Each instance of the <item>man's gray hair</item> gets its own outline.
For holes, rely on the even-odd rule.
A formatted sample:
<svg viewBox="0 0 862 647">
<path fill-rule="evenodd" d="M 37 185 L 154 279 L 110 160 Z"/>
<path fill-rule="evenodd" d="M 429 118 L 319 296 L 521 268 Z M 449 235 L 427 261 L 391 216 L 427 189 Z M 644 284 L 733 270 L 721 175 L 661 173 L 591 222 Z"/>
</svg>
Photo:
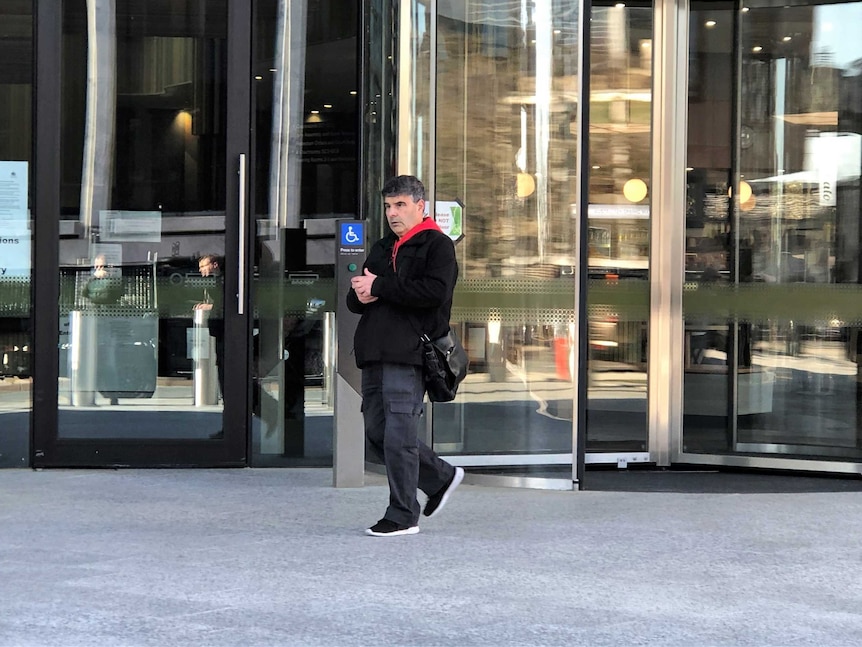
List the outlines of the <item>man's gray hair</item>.
<svg viewBox="0 0 862 647">
<path fill-rule="evenodd" d="M 410 175 L 401 175 L 388 179 L 381 190 L 382 197 L 391 197 L 404 195 L 408 195 L 416 202 L 427 199 L 424 185 L 417 177 Z"/>
</svg>

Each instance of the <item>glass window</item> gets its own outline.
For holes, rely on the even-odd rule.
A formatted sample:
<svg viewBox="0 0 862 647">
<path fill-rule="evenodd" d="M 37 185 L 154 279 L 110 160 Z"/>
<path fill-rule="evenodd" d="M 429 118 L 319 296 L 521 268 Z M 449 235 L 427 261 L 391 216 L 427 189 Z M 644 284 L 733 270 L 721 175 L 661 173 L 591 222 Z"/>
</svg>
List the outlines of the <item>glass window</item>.
<svg viewBox="0 0 862 647">
<path fill-rule="evenodd" d="M 747 2 L 743 9 L 731 4 L 696 2 L 692 3 L 689 96 L 688 191 L 686 222 L 685 355 L 683 451 L 854 460 L 862 458 L 859 414 L 862 395 L 859 385 L 860 317 L 860 172 L 862 168 L 862 81 L 861 2 L 811 3 L 805 6 L 776 6 L 767 2 Z"/>
<path fill-rule="evenodd" d="M 32 166 L 33 22 L 33 2 L 0 3 L 0 467 L 27 467 L 29 452 L 29 422 L 31 403 L 31 300 L 30 296 L 32 223 L 29 207 Z"/>
</svg>

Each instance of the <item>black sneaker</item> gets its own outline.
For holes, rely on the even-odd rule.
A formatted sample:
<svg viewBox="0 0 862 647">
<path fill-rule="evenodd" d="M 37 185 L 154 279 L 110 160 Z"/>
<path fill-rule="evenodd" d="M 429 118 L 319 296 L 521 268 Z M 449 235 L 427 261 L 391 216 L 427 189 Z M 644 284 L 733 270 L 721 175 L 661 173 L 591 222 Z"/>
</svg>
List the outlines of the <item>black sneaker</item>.
<svg viewBox="0 0 862 647">
<path fill-rule="evenodd" d="M 409 527 L 398 524 L 390 520 L 384 518 L 379 521 L 373 526 L 367 529 L 365 533 L 370 536 L 381 537 L 388 537 L 417 534 L 420 531 L 418 525 Z"/>
<path fill-rule="evenodd" d="M 464 470 L 460 467 L 456 467 L 453 476 L 445 486 L 435 494 L 429 498 L 424 509 L 423 514 L 429 518 L 440 512 L 447 502 L 451 495 L 461 482 L 464 476 Z"/>
</svg>

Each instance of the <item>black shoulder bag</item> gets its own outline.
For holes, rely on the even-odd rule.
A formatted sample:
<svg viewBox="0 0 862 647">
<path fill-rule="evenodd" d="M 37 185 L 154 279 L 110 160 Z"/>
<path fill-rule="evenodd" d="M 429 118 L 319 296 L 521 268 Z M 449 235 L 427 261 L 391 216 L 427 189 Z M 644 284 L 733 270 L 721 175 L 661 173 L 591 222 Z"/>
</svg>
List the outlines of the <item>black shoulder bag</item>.
<svg viewBox="0 0 862 647">
<path fill-rule="evenodd" d="M 423 364 L 425 385 L 429 398 L 432 402 L 448 402 L 454 399 L 460 384 L 466 376 L 469 362 L 467 354 L 454 330 L 450 327 L 446 335 L 433 340 L 429 338 L 427 334 L 421 336 L 423 344 Z"/>
<path fill-rule="evenodd" d="M 454 399 L 460 384 L 466 376 L 469 362 L 467 354 L 454 330 L 450 327 L 446 334 L 433 340 L 425 333 L 418 333 L 423 344 L 423 370 L 425 386 L 429 399 L 433 402 L 448 402 Z"/>
</svg>

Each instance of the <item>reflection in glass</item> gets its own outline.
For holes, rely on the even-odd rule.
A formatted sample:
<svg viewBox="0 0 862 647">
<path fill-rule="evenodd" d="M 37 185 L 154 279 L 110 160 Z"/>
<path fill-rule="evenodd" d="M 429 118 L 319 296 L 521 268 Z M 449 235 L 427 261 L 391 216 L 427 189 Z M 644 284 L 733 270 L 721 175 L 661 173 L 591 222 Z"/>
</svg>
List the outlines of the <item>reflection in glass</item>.
<svg viewBox="0 0 862 647">
<path fill-rule="evenodd" d="M 526 465 L 536 461 L 529 454 L 543 454 L 539 463 L 571 466 L 573 410 L 572 335 L 576 315 L 574 306 L 575 222 L 572 215 L 576 197 L 578 38 L 577 5 L 546 2 L 519 4 L 462 0 L 438 5 L 436 51 L 430 52 L 421 41 L 411 45 L 418 56 L 436 56 L 436 219 L 452 223 L 461 273 L 452 311 L 471 359 L 471 371 L 455 403 L 433 406 L 433 440 L 438 451 L 472 456 L 469 465 Z M 413 116 L 415 129 L 432 127 L 419 121 L 425 113 L 421 96 Z M 422 173 L 419 163 L 408 172 Z"/>
<path fill-rule="evenodd" d="M 364 85 L 362 95 L 365 99 L 362 108 L 363 133 L 360 155 L 362 162 L 359 173 L 363 178 L 362 187 L 381 187 L 392 173 L 396 135 L 394 120 L 385 117 L 393 110 L 394 87 L 396 80 L 394 65 L 397 38 L 390 27 L 393 0 L 377 0 L 364 3 L 364 19 L 366 36 L 363 54 L 364 59 L 362 81 Z M 383 223 L 374 214 L 382 214 L 382 202 L 379 191 L 363 191 L 359 198 L 360 212 L 379 228 L 376 233 L 382 234 Z M 374 239 L 374 231 L 369 237 Z"/>
<path fill-rule="evenodd" d="M 332 462 L 334 314 L 334 249 L 318 242 L 334 234 L 334 219 L 356 217 L 356 119 L 358 84 L 355 67 L 357 40 L 357 6 L 330 1 L 264 0 L 256 4 L 256 39 L 254 47 L 254 115 L 256 136 L 253 186 L 256 241 L 255 248 L 252 403 L 254 465 L 328 465 Z"/>
<path fill-rule="evenodd" d="M 0 4 L 0 23 L 3 27 L 0 37 L 0 60 L 15 62 L 0 67 L 0 264 L 2 271 L 0 278 L 0 467 L 25 467 L 29 454 L 29 419 L 31 404 L 31 310 L 30 287 L 32 271 L 31 256 L 31 238 L 32 224 L 29 211 L 32 131 L 33 21 L 32 1 Z"/>
<path fill-rule="evenodd" d="M 430 166 L 432 162 L 430 140 L 432 134 L 431 125 L 434 107 L 431 102 L 432 62 L 431 51 L 433 20 L 431 14 L 431 2 L 411 2 L 411 10 L 408 17 L 400 16 L 399 35 L 400 44 L 410 48 L 408 56 L 400 55 L 398 68 L 397 129 L 397 148 L 398 162 L 401 168 L 409 168 L 411 173 L 420 178 L 428 178 Z M 385 99 L 378 93 L 368 98 L 374 108 Z"/>
<path fill-rule="evenodd" d="M 211 254 L 223 259 L 225 222 L 225 85 L 226 18 L 224 2 L 209 2 L 155 9 L 152 2 L 88 2 L 72 0 L 63 4 L 62 134 L 61 149 L 60 327 L 59 436 L 73 438 L 219 439 L 222 435 L 222 397 L 217 388 L 204 392 L 202 375 L 217 373 L 218 336 L 209 334 L 218 326 L 223 272 L 201 271 L 199 261 Z"/>
<path fill-rule="evenodd" d="M 647 326 L 649 291 L 649 250 L 651 153 L 652 7 L 636 7 L 610 2 L 604 6 L 594 5 L 591 20 L 590 132 L 588 282 L 589 365 L 587 451 L 647 451 Z"/>
<path fill-rule="evenodd" d="M 844 460 L 862 458 L 859 414 L 858 347 L 860 321 L 859 210 L 862 128 L 860 113 L 862 43 L 848 34 L 862 23 L 862 2 L 773 8 L 764 3 L 745 3 L 748 11 L 737 13 L 705 3 L 693 3 L 689 122 L 688 211 L 686 215 L 686 348 L 684 450 L 690 452 L 786 455 Z M 733 58 L 733 21 L 739 22 L 738 58 Z M 741 71 L 736 88 L 729 83 L 736 65 Z M 716 22 L 708 35 L 703 24 L 708 18 Z"/>
</svg>

